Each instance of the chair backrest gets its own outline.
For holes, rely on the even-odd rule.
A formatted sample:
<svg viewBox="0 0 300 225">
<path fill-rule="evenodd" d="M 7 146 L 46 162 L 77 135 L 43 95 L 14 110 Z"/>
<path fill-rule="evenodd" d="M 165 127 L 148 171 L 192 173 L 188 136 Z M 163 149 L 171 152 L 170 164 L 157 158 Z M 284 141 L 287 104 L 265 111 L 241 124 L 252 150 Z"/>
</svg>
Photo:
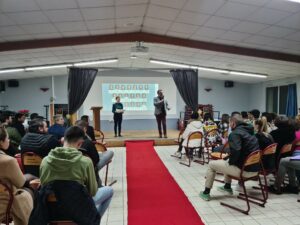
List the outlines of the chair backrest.
<svg viewBox="0 0 300 225">
<path fill-rule="evenodd" d="M 7 204 L 6 210 L 5 213 L 5 217 L 3 223 L 4 221 L 7 225 L 9 223 L 10 219 L 10 212 L 11 210 L 14 197 L 12 188 L 10 187 L 9 186 L 9 185 L 4 182 L 0 180 L 0 194 L 5 194 L 7 191 L 7 193 L 9 197 Z M 1 220 L 0 223 L 2 222 Z"/>
<path fill-rule="evenodd" d="M 196 140 L 200 141 L 200 145 L 199 147 L 203 146 L 202 145 L 202 142 L 203 136 L 202 132 L 198 131 L 197 131 L 190 133 L 188 137 L 187 143 L 187 147 L 189 147 L 189 144 L 191 140 Z"/>
<path fill-rule="evenodd" d="M 261 166 L 261 150 L 257 150 L 249 154 L 245 160 L 244 161 L 241 172 L 241 177 L 243 173 L 245 171 L 247 171 L 247 167 L 251 167 L 252 166 L 257 165 Z"/>
<path fill-rule="evenodd" d="M 283 146 L 282 147 L 280 150 L 280 156 L 284 154 L 291 153 L 292 151 L 292 144 L 286 144 Z"/>
<path fill-rule="evenodd" d="M 41 157 L 33 152 L 24 152 L 26 153 L 22 153 L 21 156 L 22 165 L 24 169 L 24 173 L 29 173 L 38 177 L 39 177 L 39 168 L 42 161 L 42 157 Z"/>
<path fill-rule="evenodd" d="M 266 156 L 267 155 L 275 155 L 276 153 L 277 143 L 274 143 L 270 145 L 266 147 L 266 148 L 262 150 L 262 157 Z"/>
<path fill-rule="evenodd" d="M 300 139 L 295 139 L 292 144 L 292 151 L 294 151 L 296 149 L 300 149 Z"/>
<path fill-rule="evenodd" d="M 98 152 L 103 152 L 107 151 L 107 149 L 105 145 L 101 143 L 97 143 L 96 141 L 95 145 Z"/>
<path fill-rule="evenodd" d="M 101 141 L 102 142 L 103 142 L 105 137 L 103 132 L 100 130 L 95 130 L 96 136 L 99 136 Z"/>
</svg>

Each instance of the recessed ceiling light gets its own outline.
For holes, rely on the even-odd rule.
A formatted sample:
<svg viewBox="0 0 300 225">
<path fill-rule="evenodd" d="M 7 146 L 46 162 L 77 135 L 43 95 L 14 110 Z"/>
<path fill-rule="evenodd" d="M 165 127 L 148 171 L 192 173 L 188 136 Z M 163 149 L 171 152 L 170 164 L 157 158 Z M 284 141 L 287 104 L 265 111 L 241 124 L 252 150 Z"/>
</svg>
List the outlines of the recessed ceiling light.
<svg viewBox="0 0 300 225">
<path fill-rule="evenodd" d="M 286 0 L 289 1 L 299 3 L 300 3 L 300 0 Z"/>
<path fill-rule="evenodd" d="M 137 56 L 133 56 L 135 55 L 129 57 L 132 59 L 137 59 Z"/>
<path fill-rule="evenodd" d="M 136 24 L 133 22 L 129 22 L 122 25 L 125 27 L 134 26 Z"/>
</svg>

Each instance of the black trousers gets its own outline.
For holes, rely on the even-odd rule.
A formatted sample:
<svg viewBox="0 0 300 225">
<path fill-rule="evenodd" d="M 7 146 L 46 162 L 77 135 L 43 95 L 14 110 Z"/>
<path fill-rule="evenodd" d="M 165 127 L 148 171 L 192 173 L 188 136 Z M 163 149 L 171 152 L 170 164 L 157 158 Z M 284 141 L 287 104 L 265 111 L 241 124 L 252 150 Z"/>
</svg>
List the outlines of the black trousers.
<svg viewBox="0 0 300 225">
<path fill-rule="evenodd" d="M 115 113 L 114 116 L 114 129 L 115 135 L 121 135 L 121 130 L 122 118 L 122 114 L 120 113 Z"/>
<path fill-rule="evenodd" d="M 166 135 L 167 135 L 166 126 L 166 115 L 164 114 L 158 114 L 160 115 L 156 115 L 156 119 L 158 127 L 159 135 L 162 136 L 162 131 L 161 127 L 163 126 L 163 134 Z"/>
</svg>

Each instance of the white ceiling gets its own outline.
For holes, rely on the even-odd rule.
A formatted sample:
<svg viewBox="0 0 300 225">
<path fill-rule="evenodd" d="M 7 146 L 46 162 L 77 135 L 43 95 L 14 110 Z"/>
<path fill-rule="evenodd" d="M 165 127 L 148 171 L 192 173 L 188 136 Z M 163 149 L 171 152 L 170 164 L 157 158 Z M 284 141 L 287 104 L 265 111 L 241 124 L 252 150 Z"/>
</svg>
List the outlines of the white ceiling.
<svg viewBox="0 0 300 225">
<path fill-rule="evenodd" d="M 300 55 L 300 4 L 283 0 L 0 0 L 0 42 L 81 36 L 121 33 L 142 31 L 157 34 L 238 46 L 282 52 Z M 111 64 L 107 66 L 128 67 L 158 67 L 148 63 L 148 58 L 154 58 L 200 65 L 262 73 L 269 73 L 269 80 L 300 75 L 300 64 L 222 53 L 213 52 L 174 46 L 145 43 L 150 49 L 149 55 L 135 60 L 130 59 L 130 47 L 134 46 L 134 43 L 114 43 L 110 44 L 103 44 L 28 50 L 4 52 L 0 53 L 0 68 L 80 61 L 116 57 L 120 59 L 118 64 Z M 1 74 L 0 79 L 66 74 L 65 69 L 9 74 Z M 259 82 L 260 80 L 246 78 L 230 77 L 214 73 L 205 73 L 199 72 L 205 76 L 217 79 L 231 79 L 246 82 Z"/>
</svg>

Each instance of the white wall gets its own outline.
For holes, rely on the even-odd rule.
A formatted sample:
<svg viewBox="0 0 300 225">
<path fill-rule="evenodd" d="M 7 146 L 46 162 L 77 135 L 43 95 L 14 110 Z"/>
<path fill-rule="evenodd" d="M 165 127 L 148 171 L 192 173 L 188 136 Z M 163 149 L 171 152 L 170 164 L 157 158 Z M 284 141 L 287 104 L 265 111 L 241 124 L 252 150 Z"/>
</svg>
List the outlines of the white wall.
<svg viewBox="0 0 300 225">
<path fill-rule="evenodd" d="M 262 82 L 258 84 L 254 84 L 250 85 L 250 97 L 249 102 L 250 108 L 256 108 L 263 112 L 266 110 L 266 88 L 269 87 L 285 85 L 296 83 L 297 85 L 297 98 L 298 106 L 300 106 L 300 77 L 292 77 L 294 78 L 289 78 L 272 81 Z"/>
</svg>

